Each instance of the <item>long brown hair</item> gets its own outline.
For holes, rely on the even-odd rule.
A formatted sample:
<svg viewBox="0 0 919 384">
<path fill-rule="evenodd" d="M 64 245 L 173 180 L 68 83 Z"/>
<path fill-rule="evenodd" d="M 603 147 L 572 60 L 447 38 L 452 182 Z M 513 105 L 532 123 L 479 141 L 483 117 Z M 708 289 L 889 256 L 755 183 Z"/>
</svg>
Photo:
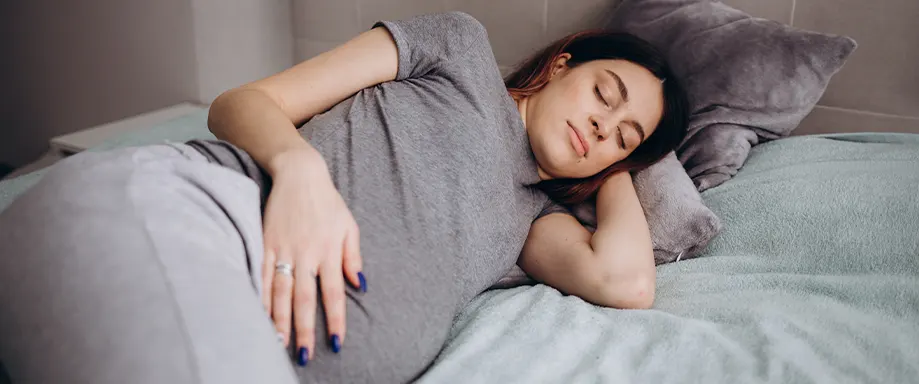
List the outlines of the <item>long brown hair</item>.
<svg viewBox="0 0 919 384">
<path fill-rule="evenodd" d="M 566 64 L 572 68 L 590 61 L 602 59 L 612 59 L 625 60 L 644 67 L 663 82 L 663 114 L 655 131 L 626 158 L 589 177 L 574 179 L 557 179 L 542 181 L 536 185 L 556 201 L 571 204 L 578 203 L 593 197 L 606 179 L 615 173 L 624 171 L 635 172 L 654 164 L 676 148 L 685 136 L 688 122 L 688 104 L 685 92 L 673 74 L 663 55 L 649 43 L 631 34 L 602 30 L 590 30 L 570 35 L 557 41 L 524 62 L 512 73 L 506 77 L 505 84 L 512 97 L 517 100 L 533 95 L 547 84 L 551 76 L 552 65 L 558 56 L 564 53 L 572 55 Z"/>
</svg>

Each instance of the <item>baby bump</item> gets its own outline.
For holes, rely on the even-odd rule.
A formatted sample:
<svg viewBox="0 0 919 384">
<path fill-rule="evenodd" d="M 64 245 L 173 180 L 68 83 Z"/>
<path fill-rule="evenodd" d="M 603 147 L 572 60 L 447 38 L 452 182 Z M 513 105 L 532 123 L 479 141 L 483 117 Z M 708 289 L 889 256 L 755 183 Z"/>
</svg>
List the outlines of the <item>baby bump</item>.
<svg viewBox="0 0 919 384">
<path fill-rule="evenodd" d="M 303 382 L 407 382 L 421 373 L 435 358 L 445 342 L 455 314 L 461 304 L 461 299 L 468 296 L 468 285 L 464 280 L 468 275 L 457 269 L 455 250 L 449 252 L 452 236 L 437 232 L 444 226 L 437 223 L 437 209 L 442 203 L 419 195 L 397 172 L 375 172 L 370 168 L 346 166 L 332 158 L 327 164 L 333 181 L 360 228 L 360 248 L 368 289 L 363 293 L 347 287 L 346 319 L 347 333 L 340 352 L 336 354 L 330 348 L 318 345 L 307 367 L 294 366 Z M 244 152 L 225 143 L 205 143 L 211 160 L 249 176 L 265 191 L 270 192 L 270 182 L 262 172 L 253 172 L 254 161 Z M 326 336 L 327 330 L 321 306 L 317 318 L 317 334 Z"/>
</svg>

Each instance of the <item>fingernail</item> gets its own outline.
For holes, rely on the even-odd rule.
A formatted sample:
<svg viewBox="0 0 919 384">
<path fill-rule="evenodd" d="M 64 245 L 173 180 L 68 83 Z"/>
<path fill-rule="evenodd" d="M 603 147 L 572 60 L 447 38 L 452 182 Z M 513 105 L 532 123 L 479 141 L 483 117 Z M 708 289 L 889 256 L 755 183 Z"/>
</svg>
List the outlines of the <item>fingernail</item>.
<svg viewBox="0 0 919 384">
<path fill-rule="evenodd" d="M 363 292 L 367 292 L 367 283 L 364 275 L 362 272 L 358 272 L 357 275 L 359 280 L 360 286 L 360 290 Z"/>
<path fill-rule="evenodd" d="M 339 353 L 339 352 L 341 348 L 341 343 L 340 338 L 337 334 L 333 334 L 330 339 L 332 349 L 334 353 Z"/>
<path fill-rule="evenodd" d="M 299 348 L 298 357 L 298 364 L 301 366 L 306 366 L 309 360 L 308 348 L 304 347 Z"/>
</svg>

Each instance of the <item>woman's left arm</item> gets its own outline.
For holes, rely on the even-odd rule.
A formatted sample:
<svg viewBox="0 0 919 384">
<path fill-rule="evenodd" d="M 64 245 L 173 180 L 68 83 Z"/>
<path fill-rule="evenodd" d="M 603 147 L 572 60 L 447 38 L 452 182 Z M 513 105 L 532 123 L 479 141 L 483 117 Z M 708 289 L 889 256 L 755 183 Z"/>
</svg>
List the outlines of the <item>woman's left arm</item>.
<svg viewBox="0 0 919 384">
<path fill-rule="evenodd" d="M 589 302 L 603 306 L 627 309 L 645 309 L 651 307 L 654 299 L 656 272 L 648 225 L 628 172 L 620 172 L 610 177 L 601 187 L 597 195 L 597 230 L 592 234 L 571 215 L 557 213 L 544 216 L 533 223 L 518 264 L 532 277 L 565 293 L 578 296 Z"/>
</svg>

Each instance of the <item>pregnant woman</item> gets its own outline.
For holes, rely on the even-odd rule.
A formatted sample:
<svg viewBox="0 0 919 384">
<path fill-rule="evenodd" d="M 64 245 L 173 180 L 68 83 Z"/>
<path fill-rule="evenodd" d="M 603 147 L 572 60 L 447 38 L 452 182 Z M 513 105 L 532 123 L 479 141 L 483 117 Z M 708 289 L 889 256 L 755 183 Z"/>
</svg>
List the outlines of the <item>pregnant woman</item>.
<svg viewBox="0 0 919 384">
<path fill-rule="evenodd" d="M 167 144 L 76 155 L 53 167 L 39 183 L 0 214 L 0 340 L 0 359 L 15 382 L 122 383 L 181 383 L 406 382 L 423 373 L 445 343 L 453 318 L 472 298 L 499 280 L 516 263 L 536 280 L 600 306 L 648 309 L 654 300 L 655 274 L 649 231 L 628 172 L 651 165 L 681 142 L 687 120 L 685 96 L 658 52 L 633 36 L 601 31 L 584 32 L 559 40 L 503 80 L 482 25 L 466 14 L 454 12 L 381 23 L 345 44 L 275 75 L 224 93 L 211 106 L 208 125 L 220 140 Z M 555 202 L 570 203 L 596 197 L 599 226 L 592 234 Z"/>
</svg>

